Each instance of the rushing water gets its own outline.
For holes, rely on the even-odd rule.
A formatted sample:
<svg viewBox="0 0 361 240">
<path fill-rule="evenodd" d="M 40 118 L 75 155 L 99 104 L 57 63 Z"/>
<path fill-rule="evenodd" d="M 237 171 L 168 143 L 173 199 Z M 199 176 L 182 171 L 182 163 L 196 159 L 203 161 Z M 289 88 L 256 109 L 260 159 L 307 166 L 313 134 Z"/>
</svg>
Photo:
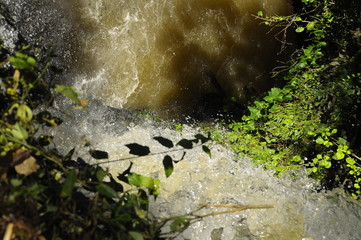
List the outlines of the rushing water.
<svg viewBox="0 0 361 240">
<path fill-rule="evenodd" d="M 76 143 L 79 147 L 76 154 L 89 161 L 93 161 L 86 150 L 82 150 L 81 144 L 85 139 L 95 149 L 100 149 L 108 152 L 110 163 L 102 164 L 115 176 L 127 169 L 132 161 L 132 171 L 144 175 L 160 179 L 161 183 L 160 195 L 150 206 L 151 212 L 157 217 L 167 217 L 186 214 L 198 208 L 200 204 L 267 205 L 274 205 L 274 208 L 264 209 L 253 209 L 227 214 L 209 217 L 193 224 L 181 235 L 176 238 L 180 240 L 302 240 L 359 240 L 361 236 L 361 205 L 354 200 L 347 198 L 341 190 L 337 189 L 332 192 L 316 192 L 317 183 L 307 178 L 305 173 L 297 172 L 297 179 L 287 174 L 280 178 L 274 177 L 272 172 L 265 172 L 261 166 L 254 166 L 249 159 L 237 159 L 232 152 L 221 146 L 215 144 L 209 145 L 211 152 L 211 157 L 204 153 L 199 146 L 187 151 L 184 159 L 175 165 L 173 174 L 166 179 L 162 163 L 163 158 L 167 149 L 152 138 L 161 136 L 171 140 L 175 143 L 183 138 L 191 138 L 202 130 L 192 126 L 184 125 L 181 133 L 168 124 L 160 124 L 153 121 L 143 119 L 133 114 L 126 114 L 121 110 L 110 109 L 99 103 L 92 102 L 91 113 L 75 111 L 73 117 L 68 119 L 58 131 L 56 141 L 64 152 L 69 151 Z M 133 158 L 125 144 L 136 143 L 149 147 L 152 153 L 164 153 L 138 158 Z M 184 151 L 166 153 L 176 160 L 182 158 Z M 230 210 L 222 208 L 208 208 L 200 214 Z M 64 102 L 59 105 L 64 107 Z"/>
<path fill-rule="evenodd" d="M 66 72 L 56 72 L 55 79 L 58 83 L 70 83 L 76 85 L 90 100 L 89 111 L 74 111 L 69 114 L 69 102 L 61 99 L 56 102 L 57 114 L 66 121 L 57 131 L 55 142 L 64 153 L 77 146 L 77 154 L 87 160 L 93 161 L 81 146 L 85 139 L 93 148 L 107 151 L 111 160 L 119 160 L 104 165 L 114 174 L 124 171 L 130 165 L 130 160 L 120 160 L 130 157 L 124 144 L 137 143 L 149 146 L 153 153 L 164 152 L 164 148 L 151 138 L 160 135 L 175 142 L 198 133 L 200 129 L 184 125 L 182 132 L 175 131 L 170 125 L 146 120 L 120 107 L 126 106 L 138 109 L 148 109 L 167 114 L 187 112 L 206 95 L 214 94 L 232 96 L 241 101 L 245 98 L 244 87 L 261 91 L 271 86 L 268 73 L 276 61 L 280 46 L 265 26 L 261 26 L 252 15 L 260 11 L 271 14 L 283 14 L 291 11 L 287 0 L 170 0 L 166 1 L 120 0 L 66 0 L 62 1 L 48 0 L 5 0 L 14 18 L 15 29 L 1 20 L 0 33 L 7 37 L 6 46 L 12 48 L 19 32 L 26 40 L 40 47 L 41 51 L 55 47 L 54 66 Z M 265 209 L 253 209 L 235 213 L 210 217 L 195 223 L 177 239 L 206 240 L 251 240 L 256 239 L 279 240 L 322 240 L 361 240 L 361 210 L 359 204 L 343 195 L 341 189 L 326 193 L 314 191 L 316 183 L 299 173 L 299 178 L 295 179 L 286 175 L 282 178 L 276 178 L 269 172 L 253 165 L 249 159 L 238 159 L 229 151 L 220 145 L 211 145 L 211 158 L 198 147 L 186 152 L 185 159 L 176 165 L 173 175 L 166 179 L 162 167 L 162 154 L 135 159 L 132 171 L 145 175 L 158 178 L 162 181 L 160 197 L 150 205 L 154 216 L 163 217 L 187 213 L 197 208 L 199 204 L 236 204 L 241 205 L 272 204 L 275 208 Z M 171 156 L 175 159 L 181 158 L 183 152 L 174 152 Z M 206 209 L 207 213 L 226 209 Z"/>
<path fill-rule="evenodd" d="M 245 90 L 259 92 L 267 89 L 273 84 L 268 73 L 282 57 L 277 55 L 281 50 L 281 45 L 274 35 L 277 31 L 273 31 L 254 18 L 258 11 L 262 11 L 266 14 L 289 14 L 291 8 L 287 0 L 199 0 L 195 1 L 181 0 L 156 1 L 142 0 L 133 1 L 123 0 L 80 0 L 50 1 L 27 0 L 23 4 L 24 8 L 30 8 L 31 12 L 22 11 L 19 16 L 24 21 L 34 22 L 30 29 L 32 37 L 41 37 L 54 42 L 56 48 L 60 46 L 60 54 L 64 56 L 68 62 L 67 71 L 73 71 L 67 77 L 71 83 L 83 91 L 89 98 L 100 99 L 109 106 L 118 107 L 128 106 L 133 108 L 153 110 L 162 115 L 172 115 L 191 112 L 197 104 L 202 104 L 208 96 L 218 95 L 236 99 L 242 103 L 246 98 Z M 63 21 L 57 25 L 51 15 Z M 30 31 L 22 27 L 23 32 Z M 34 13 L 38 14 L 34 20 Z"/>
</svg>

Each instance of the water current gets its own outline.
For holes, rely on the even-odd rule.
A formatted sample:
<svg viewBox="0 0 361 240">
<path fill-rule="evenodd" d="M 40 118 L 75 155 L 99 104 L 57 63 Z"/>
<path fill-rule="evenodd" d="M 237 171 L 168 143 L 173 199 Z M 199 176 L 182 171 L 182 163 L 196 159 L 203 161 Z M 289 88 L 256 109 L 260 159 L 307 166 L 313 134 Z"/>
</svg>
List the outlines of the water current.
<svg viewBox="0 0 361 240">
<path fill-rule="evenodd" d="M 73 111 L 67 99 L 59 98 L 55 103 L 54 113 L 65 120 L 56 133 L 55 144 L 65 153 L 77 145 L 76 154 L 89 161 L 93 161 L 81 146 L 85 139 L 95 148 L 107 151 L 112 162 L 103 165 L 115 175 L 123 171 L 133 162 L 133 171 L 148 176 L 159 178 L 161 182 L 161 194 L 151 205 L 151 212 L 158 217 L 184 214 L 197 208 L 199 204 L 229 204 L 248 205 L 269 204 L 275 207 L 267 209 L 252 209 L 240 212 L 209 217 L 192 225 L 176 239 L 206 240 L 252 240 L 256 239 L 279 240 L 356 240 L 361 239 L 361 205 L 348 197 L 338 188 L 331 192 L 316 191 L 318 184 L 308 178 L 300 171 L 297 180 L 288 175 L 278 178 L 251 163 L 251 159 L 239 159 L 225 147 L 215 144 L 210 145 L 211 157 L 198 148 L 187 151 L 184 160 L 176 164 L 174 172 L 169 178 L 165 177 L 161 162 L 163 155 L 155 155 L 129 160 L 130 155 L 124 144 L 137 143 L 148 146 L 154 154 L 167 150 L 152 138 L 160 135 L 175 142 L 183 138 L 189 138 L 202 131 L 198 126 L 184 125 L 181 131 L 176 131 L 172 123 L 150 120 L 133 109 L 146 109 L 165 116 L 171 116 L 192 111 L 210 96 L 233 97 L 242 102 L 246 97 L 248 91 L 263 91 L 272 86 L 269 73 L 278 60 L 282 60 L 280 44 L 266 26 L 262 25 L 253 17 L 261 10 L 266 14 L 287 14 L 292 10 L 288 0 L 170 0 L 166 1 L 142 0 L 129 1 L 123 0 L 4 0 L 14 19 L 14 27 L 0 19 L 0 34 L 6 38 L 5 46 L 12 49 L 19 33 L 42 51 L 54 49 L 53 67 L 64 70 L 52 74 L 55 83 L 75 85 L 90 101 L 89 111 Z M 182 158 L 182 151 L 171 153 L 174 159 Z M 207 213 L 221 209 L 206 209 Z"/>
<path fill-rule="evenodd" d="M 111 107 L 128 107 L 151 110 L 163 115 L 171 115 L 188 113 L 210 96 L 218 95 L 236 99 L 242 103 L 246 98 L 245 91 L 262 92 L 273 85 L 268 72 L 283 58 L 277 55 L 281 52 L 281 43 L 273 37 L 276 31 L 272 31 L 254 17 L 259 10 L 269 15 L 290 13 L 291 7 L 287 0 L 207 0 L 189 1 L 181 0 L 159 1 L 148 1 L 144 0 L 132 1 L 121 0 L 115 1 L 105 0 L 97 1 L 85 0 L 45 1 L 34 0 L 23 3 L 25 11 L 18 9 L 20 21 L 29 23 L 27 27 L 22 26 L 21 30 L 34 40 L 42 40 L 53 43 L 58 52 L 67 62 L 66 70 L 71 73 L 66 77 L 69 81 L 89 97 L 101 100 Z M 54 17 L 49 20 L 49 13 Z M 56 22 L 61 19 L 61 23 Z"/>
</svg>

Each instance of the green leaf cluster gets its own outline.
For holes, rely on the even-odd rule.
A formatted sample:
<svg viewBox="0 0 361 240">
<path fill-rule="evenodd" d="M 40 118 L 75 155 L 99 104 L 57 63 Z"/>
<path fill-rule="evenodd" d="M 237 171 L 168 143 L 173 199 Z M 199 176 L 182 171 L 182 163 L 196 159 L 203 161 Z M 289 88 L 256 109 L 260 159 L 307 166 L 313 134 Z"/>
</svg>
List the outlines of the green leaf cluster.
<svg viewBox="0 0 361 240">
<path fill-rule="evenodd" d="M 161 223 L 151 219 L 148 213 L 149 196 L 159 194 L 159 180 L 143 176 L 130 172 L 130 168 L 115 179 L 104 169 L 99 166 L 91 165 L 81 158 L 73 159 L 74 148 L 65 156 L 60 155 L 52 143 L 53 137 L 45 134 L 49 129 L 54 128 L 62 124 L 62 120 L 47 111 L 35 111 L 34 109 L 41 103 L 45 108 L 51 104 L 51 91 L 43 77 L 48 68 L 48 64 L 43 68 L 39 67 L 30 47 L 24 47 L 12 56 L 1 46 L 0 51 L 0 103 L 1 107 L 0 132 L 0 233 L 4 234 L 9 224 L 14 226 L 13 236 L 19 239 L 153 239 L 162 239 L 160 231 Z M 74 88 L 57 85 L 54 90 L 63 94 L 76 103 L 82 105 Z M 108 153 L 100 150 L 91 149 L 88 156 L 100 160 L 108 159 Z M 135 191 L 125 191 L 123 184 L 129 184 L 135 186 Z"/>
<path fill-rule="evenodd" d="M 299 12 L 289 16 L 266 16 L 260 11 L 256 17 L 263 20 L 265 24 L 275 27 L 283 27 L 285 32 L 292 28 L 299 39 L 300 44 L 289 64 L 288 71 L 277 81 L 277 86 L 268 91 L 266 95 L 250 104 L 247 109 L 247 113 L 240 120 L 236 120 L 229 125 L 230 131 L 225 134 L 216 134 L 217 140 L 228 144 L 242 156 L 250 157 L 257 163 L 274 170 L 279 174 L 285 171 L 305 166 L 310 176 L 321 180 L 326 188 L 331 188 L 343 185 L 348 192 L 357 199 L 360 195 L 361 165 L 360 157 L 361 136 L 360 131 L 361 126 L 359 104 L 361 100 L 361 76 L 359 67 L 361 63 L 361 38 L 356 34 L 361 23 L 360 17 L 361 5 L 359 1 L 303 0 Z"/>
</svg>

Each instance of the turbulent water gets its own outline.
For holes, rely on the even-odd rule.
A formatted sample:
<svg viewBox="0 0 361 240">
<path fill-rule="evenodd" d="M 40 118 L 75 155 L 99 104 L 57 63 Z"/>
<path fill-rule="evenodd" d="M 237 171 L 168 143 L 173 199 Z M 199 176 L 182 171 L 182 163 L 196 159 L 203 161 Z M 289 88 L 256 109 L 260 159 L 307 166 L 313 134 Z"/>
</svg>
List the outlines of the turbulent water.
<svg viewBox="0 0 361 240">
<path fill-rule="evenodd" d="M 344 193 L 339 189 L 329 192 L 316 192 L 317 183 L 307 178 L 305 173 L 299 172 L 297 179 L 287 174 L 281 178 L 274 177 L 272 172 L 265 172 L 261 166 L 254 166 L 249 159 L 237 159 L 232 152 L 217 144 L 208 145 L 211 150 L 211 157 L 204 152 L 200 147 L 195 147 L 191 150 L 187 150 L 183 160 L 175 164 L 173 174 L 166 179 L 162 163 L 163 158 L 166 153 L 176 160 L 182 158 L 183 151 L 165 153 L 168 149 L 157 142 L 153 138 L 159 136 L 165 137 L 175 143 L 183 138 L 191 138 L 202 130 L 193 126 L 184 125 L 181 132 L 177 131 L 170 124 L 162 124 L 140 118 L 135 114 L 127 114 L 121 110 L 110 109 L 99 103 L 91 104 L 92 113 L 76 112 L 72 118 L 66 118 L 66 122 L 58 131 L 56 141 L 64 152 L 69 151 L 76 143 L 79 147 L 76 154 L 89 161 L 93 161 L 86 150 L 82 150 L 81 143 L 85 140 L 91 144 L 92 148 L 107 151 L 111 162 L 101 166 L 109 168 L 110 172 L 116 176 L 128 168 L 131 162 L 133 163 L 132 171 L 144 175 L 160 179 L 161 183 L 160 195 L 150 206 L 151 212 L 157 217 L 168 217 L 186 214 L 198 208 L 200 204 L 257 205 L 274 205 L 274 208 L 260 209 L 254 209 L 210 217 L 204 219 L 191 225 L 184 233 L 177 237 L 178 240 L 284 240 L 359 240 L 361 236 L 361 204 L 346 197 Z M 134 159 L 125 145 L 130 143 L 137 143 L 149 147 L 152 153 L 162 153 Z M 208 214 L 214 212 L 230 210 L 226 208 L 208 208 L 199 214 Z M 64 106 L 64 102 L 59 105 Z"/>
<path fill-rule="evenodd" d="M 233 97 L 242 103 L 246 98 L 245 90 L 259 92 L 267 89 L 273 84 L 268 73 L 281 58 L 278 54 L 281 50 L 281 43 L 277 41 L 273 31 L 254 18 L 258 11 L 263 11 L 265 15 L 290 14 L 291 7 L 287 0 L 199 0 L 195 1 L 181 0 L 156 1 L 142 0 L 135 1 L 121 0 L 81 0 L 51 1 L 28 0 L 23 3 L 23 8 L 28 8 L 32 11 L 22 11 L 19 16 L 24 21 L 33 22 L 30 29 L 22 28 L 23 32 L 32 31 L 31 37 L 44 38 L 48 41 L 53 41 L 56 47 L 60 47 L 60 54 L 64 56 L 68 62 L 67 71 L 73 71 L 66 79 L 89 97 L 95 99 L 100 99 L 108 105 L 114 107 L 128 107 L 151 110 L 163 115 L 172 115 L 191 112 L 195 107 L 215 95 Z M 57 24 L 55 18 L 64 21 Z"/>
<path fill-rule="evenodd" d="M 271 86 L 268 73 L 275 65 L 281 47 L 273 35 L 252 16 L 261 10 L 266 14 L 285 14 L 291 10 L 287 0 L 199 0 L 195 1 L 177 0 L 160 1 L 92 0 L 5 0 L 13 17 L 13 22 L 9 24 L 0 18 L 0 34 L 6 38 L 5 46 L 12 49 L 19 33 L 42 52 L 54 48 L 53 65 L 57 70 L 53 75 L 55 83 L 69 83 L 77 86 L 90 100 L 89 111 L 70 111 L 69 101 L 62 99 L 56 100 L 53 112 L 66 121 L 56 131 L 55 145 L 65 153 L 77 145 L 76 154 L 89 161 L 93 161 L 81 146 L 84 141 L 89 142 L 94 149 L 107 151 L 112 162 L 103 165 L 115 175 L 123 171 L 133 162 L 133 171 L 148 176 L 159 178 L 161 182 L 161 194 L 151 205 L 151 212 L 158 217 L 165 217 L 187 213 L 197 208 L 200 204 L 275 205 L 272 209 L 254 209 L 223 215 L 209 217 L 190 226 L 178 239 L 205 240 L 254 240 L 258 239 L 275 240 L 356 240 L 361 239 L 361 209 L 359 204 L 345 196 L 340 189 L 330 192 L 315 192 L 317 184 L 300 173 L 297 179 L 286 175 L 282 178 L 276 178 L 269 172 L 253 165 L 249 159 L 238 159 L 227 149 L 219 145 L 210 145 L 211 157 L 198 148 L 187 151 L 184 160 L 175 165 L 174 173 L 166 179 L 162 166 L 163 154 L 128 160 L 123 160 L 131 156 L 124 144 L 137 143 L 148 146 L 153 154 L 167 150 L 152 138 L 162 136 L 176 142 L 182 138 L 189 138 L 202 130 L 185 124 L 181 132 L 175 131 L 173 125 L 144 119 L 136 113 L 119 107 L 125 106 L 137 109 L 149 109 L 165 115 L 190 111 L 206 97 L 215 95 L 235 97 L 241 102 L 245 97 L 245 88 L 261 91 Z M 170 153 L 173 159 L 182 158 L 182 151 Z M 205 209 L 204 214 L 228 209 Z"/>
</svg>

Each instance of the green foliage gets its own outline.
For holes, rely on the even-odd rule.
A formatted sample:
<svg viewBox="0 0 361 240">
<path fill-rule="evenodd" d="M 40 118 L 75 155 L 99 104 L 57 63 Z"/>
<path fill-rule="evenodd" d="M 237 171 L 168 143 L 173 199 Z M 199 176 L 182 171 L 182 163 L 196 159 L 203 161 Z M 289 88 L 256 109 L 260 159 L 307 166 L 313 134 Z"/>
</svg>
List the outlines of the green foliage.
<svg viewBox="0 0 361 240">
<path fill-rule="evenodd" d="M 46 68 L 38 71 L 37 60 L 24 52 L 27 47 L 9 58 L 3 47 L 0 61 L 6 63 L 1 65 L 1 83 L 0 95 L 2 102 L 0 125 L 0 198 L 0 232 L 4 233 L 7 226 L 14 225 L 14 236 L 20 239 L 135 239 L 164 239 L 159 229 L 166 223 L 170 223 L 172 227 L 172 234 L 177 234 L 188 227 L 189 223 L 182 220 L 184 216 L 161 220 L 153 219 L 149 216 L 148 210 L 150 197 L 159 195 L 160 180 L 137 174 L 131 171 L 132 165 L 115 179 L 104 169 L 98 165 L 92 165 L 80 158 L 73 159 L 74 149 L 64 156 L 60 155 L 51 145 L 53 137 L 43 134 L 49 128 L 55 128 L 61 124 L 62 120 L 45 111 L 34 114 L 34 110 L 39 102 L 52 102 L 48 94 L 37 94 L 36 90 L 43 89 L 42 93 L 47 93 L 52 91 L 47 88 L 42 77 Z M 184 151 L 181 159 L 174 160 L 168 155 L 164 155 L 163 164 L 166 177 L 170 177 L 174 168 L 174 164 L 184 159 L 187 150 L 199 146 L 210 156 L 210 149 L 204 145 L 211 137 L 198 134 L 193 139 L 182 139 L 175 144 L 169 139 L 159 136 L 154 138 L 157 142 L 168 149 L 164 154 L 174 151 Z M 72 87 L 57 85 L 54 90 L 64 95 L 80 107 L 84 107 L 85 100 L 79 100 L 80 94 Z M 151 153 L 149 147 L 134 143 L 125 145 L 129 148 L 129 153 L 139 157 L 158 153 Z M 89 156 L 97 160 L 100 165 L 109 159 L 108 153 L 98 149 L 89 149 Z M 125 184 L 131 186 L 132 190 L 124 191 Z"/>
<path fill-rule="evenodd" d="M 24 49 L 13 56 L 7 57 L 7 52 L 1 48 L 1 60 L 11 65 L 2 64 L 1 73 L 1 89 L 0 93 L 1 101 L 0 138 L 0 208 L 2 209 L 0 217 L 0 229 L 3 233 L 7 224 L 14 224 L 16 230 L 13 234 L 20 239 L 56 238 L 67 239 L 80 239 L 84 238 L 103 239 L 158 239 L 160 233 L 158 227 L 148 216 L 148 196 L 158 194 L 159 180 L 128 173 L 122 173 L 128 180 L 124 183 L 136 186 L 135 192 L 125 192 L 122 183 L 116 180 L 105 170 L 98 166 L 92 166 L 81 159 L 72 159 L 74 149 L 66 156 L 59 155 L 56 150 L 49 147 L 52 140 L 51 136 L 43 135 L 37 130 L 56 127 L 63 122 L 46 111 L 34 114 L 32 109 L 41 101 L 46 103 L 50 99 L 47 94 L 36 94 L 39 89 L 49 91 L 43 83 L 42 76 L 43 70 L 38 71 L 36 59 L 25 53 Z M 79 104 L 78 95 L 72 87 L 59 86 L 55 89 Z M 97 159 L 108 159 L 108 153 L 98 150 L 91 150 L 88 154 Z M 140 188 L 142 186 L 149 190 L 149 194 Z"/>
<path fill-rule="evenodd" d="M 20 52 L 16 52 L 14 56 L 9 57 L 9 61 L 13 67 L 14 66 L 17 69 L 22 70 L 26 69 L 30 69 L 36 66 L 37 64 L 36 60 L 32 57 L 27 55 Z"/>
<path fill-rule="evenodd" d="M 265 24 L 274 27 L 282 26 L 285 32 L 291 28 L 302 38 L 306 39 L 294 54 L 294 58 L 290 62 L 289 72 L 279 82 L 279 86 L 273 88 L 261 99 L 256 100 L 252 105 L 248 106 L 248 114 L 244 115 L 241 121 L 235 121 L 228 127 L 232 130 L 221 138 L 219 133 L 214 139 L 229 143 L 233 149 L 241 155 L 250 157 L 257 163 L 274 170 L 279 174 L 287 170 L 296 168 L 300 166 L 306 167 L 310 175 L 315 178 L 320 179 L 330 188 L 343 184 L 348 191 L 357 199 L 361 194 L 359 186 L 361 179 L 360 158 L 356 155 L 361 153 L 358 149 L 360 145 L 360 111 L 358 107 L 361 100 L 361 76 L 359 66 L 361 62 L 361 42 L 359 37 L 351 36 L 350 32 L 356 32 L 361 23 L 360 19 L 361 5 L 357 2 L 322 0 L 318 1 L 302 0 L 303 6 L 298 13 L 291 16 L 265 16 L 262 12 L 258 12 L 256 17 L 263 20 Z"/>
</svg>

